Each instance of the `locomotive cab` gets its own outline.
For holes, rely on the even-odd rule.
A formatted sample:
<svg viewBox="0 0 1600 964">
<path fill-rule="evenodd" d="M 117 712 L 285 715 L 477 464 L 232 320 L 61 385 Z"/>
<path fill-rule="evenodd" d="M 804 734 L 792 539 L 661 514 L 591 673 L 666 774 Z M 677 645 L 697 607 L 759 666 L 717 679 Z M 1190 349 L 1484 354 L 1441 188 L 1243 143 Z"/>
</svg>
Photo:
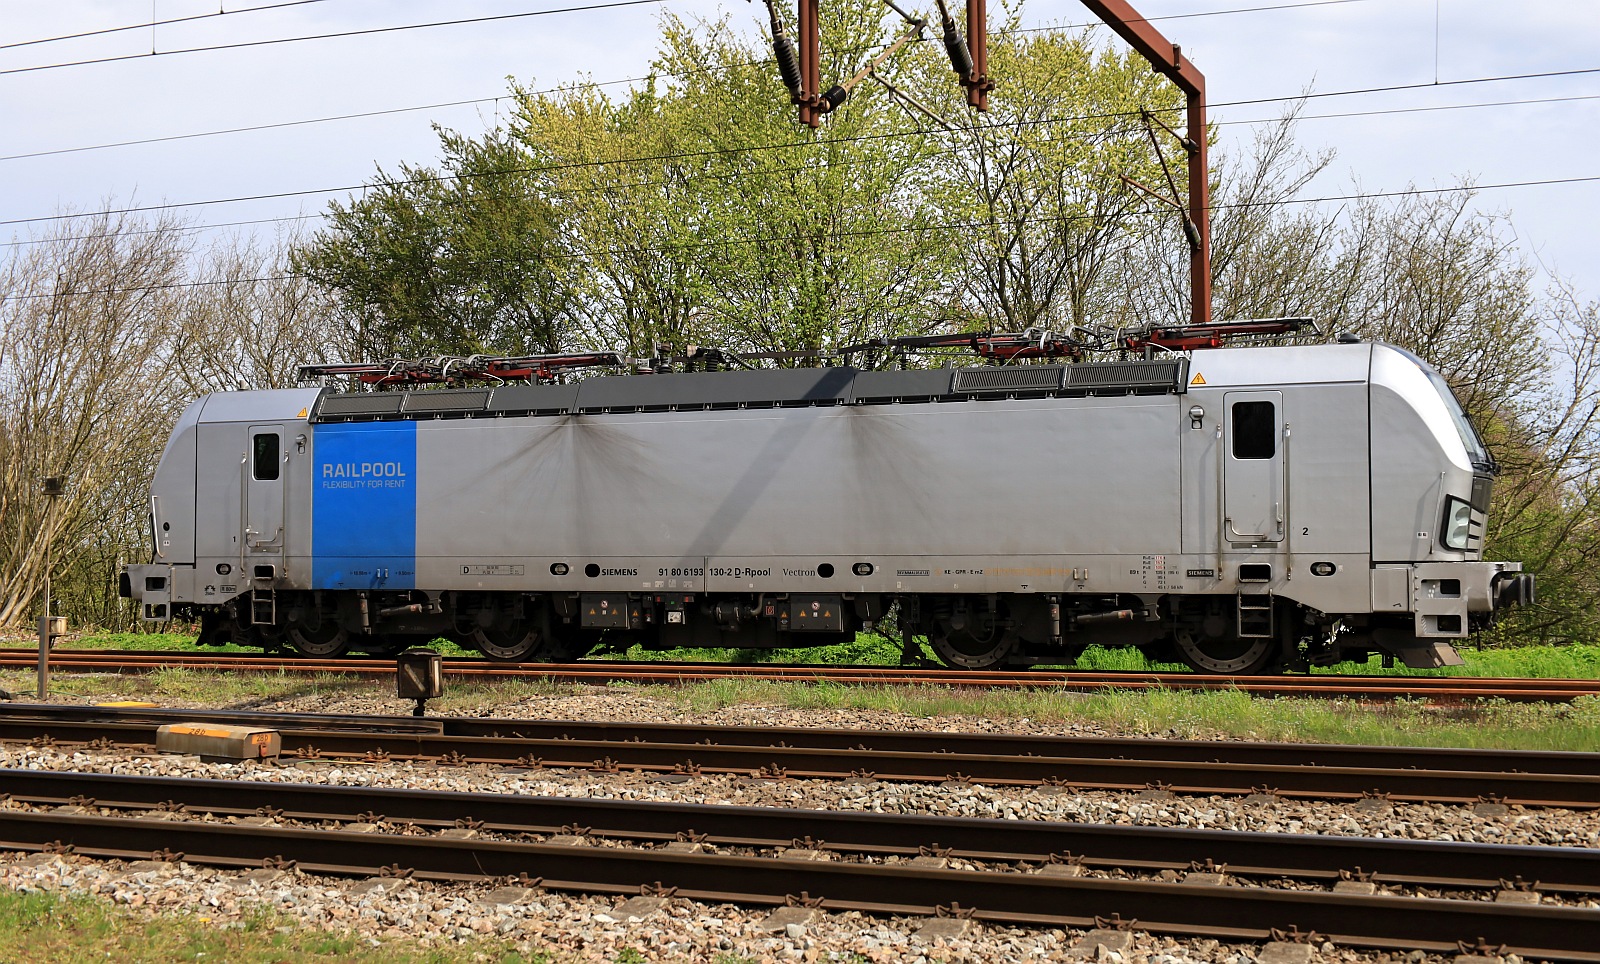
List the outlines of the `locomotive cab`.
<svg viewBox="0 0 1600 964">
<path fill-rule="evenodd" d="M 202 642 L 262 642 L 251 627 L 274 625 L 276 591 L 296 585 L 295 568 L 286 557 L 298 529 L 303 533 L 305 522 L 293 508 L 292 498 L 304 489 L 297 460 L 304 456 L 308 436 L 304 413 L 318 391 L 298 389 L 212 394 L 192 402 L 174 429 L 151 483 L 151 525 L 155 542 L 150 563 L 125 567 L 122 588 L 139 601 L 145 621 L 188 620 L 202 623 Z"/>
<path fill-rule="evenodd" d="M 1445 643 L 1488 625 L 1497 609 L 1533 602 L 1533 578 L 1517 563 L 1482 561 L 1488 514 L 1496 463 L 1444 379 L 1417 356 L 1392 346 L 1374 346 L 1371 413 L 1373 438 L 1372 481 L 1374 511 L 1372 518 L 1373 604 L 1369 618 L 1352 620 L 1351 643 L 1372 643 L 1375 650 L 1434 650 L 1446 665 L 1460 662 Z"/>
<path fill-rule="evenodd" d="M 1176 599 L 1175 642 L 1185 661 L 1212 672 L 1250 672 L 1272 664 L 1331 663 L 1379 652 L 1419 668 L 1460 663 L 1450 642 L 1486 625 L 1497 608 L 1532 600 L 1532 580 L 1518 564 L 1481 561 L 1494 462 L 1443 379 L 1417 357 L 1392 346 L 1368 342 L 1279 348 L 1240 349 L 1197 354 L 1179 441 L 1184 451 L 1184 553 L 1209 555 L 1212 561 L 1187 570 L 1235 597 L 1226 610 L 1215 597 Z"/>
</svg>

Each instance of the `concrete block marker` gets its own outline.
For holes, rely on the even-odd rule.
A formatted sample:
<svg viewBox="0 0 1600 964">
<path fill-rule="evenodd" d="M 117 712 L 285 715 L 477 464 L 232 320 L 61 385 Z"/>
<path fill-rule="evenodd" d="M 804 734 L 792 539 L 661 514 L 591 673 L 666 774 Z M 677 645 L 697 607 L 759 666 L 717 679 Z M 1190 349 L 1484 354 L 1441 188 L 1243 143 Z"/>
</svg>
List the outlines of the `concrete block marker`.
<svg viewBox="0 0 1600 964">
<path fill-rule="evenodd" d="M 284 871 L 268 868 L 258 868 L 228 879 L 228 883 L 231 889 L 239 891 L 248 891 L 275 882 L 286 876 Z"/>
<path fill-rule="evenodd" d="M 1542 901 L 1539 893 L 1529 890 L 1502 889 L 1497 892 L 1495 898 L 1495 903 L 1520 904 L 1538 904 Z"/>
<path fill-rule="evenodd" d="M 1108 928 L 1096 928 L 1091 930 L 1076 944 L 1067 953 L 1071 959 L 1099 959 L 1108 953 L 1127 954 L 1133 946 L 1133 932 L 1126 930 L 1119 930 Z"/>
<path fill-rule="evenodd" d="M 1352 880 L 1340 880 L 1334 884 L 1333 893 L 1368 896 L 1375 895 L 1377 890 L 1377 885 L 1374 881 Z"/>
<path fill-rule="evenodd" d="M 963 936 L 972 928 L 974 922 L 968 918 L 950 917 L 927 918 L 916 931 L 914 936 L 930 941 L 937 939 L 949 940 Z"/>
<path fill-rule="evenodd" d="M 581 847 L 590 845 L 588 840 L 585 836 L 570 834 L 557 834 L 551 836 L 544 841 L 545 845 L 558 846 Z"/>
<path fill-rule="evenodd" d="M 1084 869 L 1080 864 L 1072 863 L 1054 863 L 1044 865 L 1039 869 L 1038 873 L 1045 876 L 1078 877 L 1082 875 Z"/>
<path fill-rule="evenodd" d="M 478 835 L 478 830 L 471 828 L 449 828 L 439 832 L 438 836 L 445 839 L 472 839 Z"/>
<path fill-rule="evenodd" d="M 411 881 L 401 877 L 375 877 L 347 882 L 344 887 L 349 893 L 360 894 L 378 892 L 391 893 L 411 886 Z"/>
<path fill-rule="evenodd" d="M 138 860 L 130 863 L 125 870 L 129 874 L 145 874 L 152 873 L 158 876 L 171 876 L 179 873 L 180 865 L 174 861 L 150 860 Z"/>
<path fill-rule="evenodd" d="M 1266 944 L 1257 958 L 1258 964 L 1308 964 L 1315 958 L 1315 951 L 1311 944 L 1286 941 L 1273 941 Z"/>
<path fill-rule="evenodd" d="M 620 922 L 636 923 L 656 914 L 666 905 L 667 898 L 639 896 L 630 898 L 611 911 L 611 916 Z"/>
<path fill-rule="evenodd" d="M 815 908 L 800 906 L 785 906 L 777 909 L 757 925 L 758 930 L 770 933 L 787 932 L 787 928 L 794 926 L 803 927 L 816 918 L 818 912 Z"/>
<path fill-rule="evenodd" d="M 1228 880 L 1226 873 L 1194 871 L 1184 875 L 1181 882 L 1186 885 L 1199 886 L 1223 886 L 1227 884 Z"/>
<path fill-rule="evenodd" d="M 493 890 L 478 899 L 477 903 L 485 905 L 516 905 L 530 898 L 535 893 L 533 888 L 517 886 L 504 886 Z"/>
<path fill-rule="evenodd" d="M 165 724 L 158 728 L 156 744 L 158 752 L 196 755 L 203 761 L 275 759 L 281 752 L 281 737 L 276 730 L 268 729 L 196 723 Z"/>
</svg>

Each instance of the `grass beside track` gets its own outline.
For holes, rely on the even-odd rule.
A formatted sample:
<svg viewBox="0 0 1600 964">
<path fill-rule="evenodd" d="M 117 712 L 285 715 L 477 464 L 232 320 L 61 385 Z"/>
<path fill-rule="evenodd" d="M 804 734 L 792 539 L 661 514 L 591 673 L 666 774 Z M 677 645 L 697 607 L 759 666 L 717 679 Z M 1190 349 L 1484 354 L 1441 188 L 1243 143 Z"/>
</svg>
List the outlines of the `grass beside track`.
<svg viewBox="0 0 1600 964">
<path fill-rule="evenodd" d="M 418 948 L 414 942 L 390 941 L 376 945 L 351 933 L 321 931 L 265 908 L 246 912 L 238 921 L 218 921 L 203 914 L 165 912 L 150 914 L 116 907 L 108 901 L 80 895 L 0 890 L 0 961 L 47 961 L 58 964 L 116 961 L 120 964 L 159 964 L 182 961 L 223 962 L 230 964 L 277 964 L 304 961 L 348 962 L 352 964 L 453 964 L 484 961 L 500 964 L 531 964 L 557 961 L 559 957 L 539 951 L 521 953 L 508 941 L 485 939 L 432 948 Z"/>
<path fill-rule="evenodd" d="M 1528 647 L 1462 651 L 1465 666 L 1420 670 L 1397 666 L 1385 669 L 1377 658 L 1364 663 L 1349 662 L 1313 669 L 1314 674 L 1600 679 L 1600 646 Z M 680 649 L 657 653 L 638 647 L 596 655 L 600 658 L 636 661 L 676 660 L 744 664 L 771 664 L 898 665 L 900 657 L 900 642 L 863 632 L 852 643 L 810 649 L 778 651 L 723 649 Z M 61 648 L 259 654 L 261 650 L 230 645 L 198 649 L 191 633 L 105 633 L 72 638 L 58 644 Z M 1116 670 L 1181 673 L 1189 668 L 1181 664 L 1151 662 L 1137 649 L 1091 647 L 1070 667 L 1087 671 Z M 448 659 L 478 655 L 443 639 L 430 644 Z M 923 646 L 923 657 L 932 661 L 934 655 Z"/>
<path fill-rule="evenodd" d="M 829 683 L 756 681 L 732 679 L 673 686 L 613 684 L 598 692 L 650 699 L 660 705 L 659 719 L 685 719 L 730 708 L 768 707 L 818 712 L 817 725 L 850 725 L 832 717 L 835 712 L 867 714 L 871 726 L 891 727 L 904 718 L 934 721 L 951 730 L 984 730 L 1000 724 L 1071 724 L 1119 736 L 1542 750 L 1600 751 L 1600 698 L 1585 697 L 1568 704 L 1515 703 L 1499 700 L 1439 705 L 1416 699 L 1369 701 L 1289 698 L 1259 699 L 1237 691 L 1152 690 L 1078 693 L 1042 690 L 983 689 L 942 686 L 851 686 Z M 408 713 L 412 704 L 394 698 L 391 682 L 334 674 L 247 673 L 170 669 L 139 675 L 61 674 L 51 682 L 56 699 L 103 701 L 137 699 L 151 702 L 251 710 L 294 709 L 338 712 L 346 700 L 362 700 L 362 712 Z M 539 680 L 449 682 L 445 697 L 429 702 L 430 712 L 441 715 L 510 716 L 540 715 L 541 699 L 597 693 L 598 688 Z M 24 670 L 0 672 L 0 687 L 31 695 L 33 676 Z"/>
</svg>

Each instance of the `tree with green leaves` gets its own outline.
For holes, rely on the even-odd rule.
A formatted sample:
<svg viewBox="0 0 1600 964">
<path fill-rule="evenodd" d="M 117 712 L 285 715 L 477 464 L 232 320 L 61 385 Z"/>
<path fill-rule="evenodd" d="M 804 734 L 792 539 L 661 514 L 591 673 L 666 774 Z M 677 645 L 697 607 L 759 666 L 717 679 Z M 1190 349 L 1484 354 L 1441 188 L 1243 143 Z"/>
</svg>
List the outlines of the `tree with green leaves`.
<svg viewBox="0 0 1600 964">
<path fill-rule="evenodd" d="M 1182 94 L 1134 52 L 1098 47 L 1091 32 L 1020 31 L 1020 6 L 990 40 L 990 74 L 999 79 L 987 113 L 969 112 L 941 51 L 929 45 L 920 51 L 913 88 L 952 128 L 940 134 L 948 149 L 936 192 L 942 208 L 963 226 L 949 241 L 964 252 L 957 265 L 956 288 L 961 306 L 977 326 L 1017 330 L 1035 327 L 1069 330 L 1078 325 L 1130 325 L 1126 282 L 1115 270 L 1127 247 L 1150 233 L 1185 251 L 1180 218 L 1123 182 L 1129 178 L 1180 205 L 1186 204 L 1182 148 L 1156 122 L 1171 126 L 1181 119 Z"/>
<path fill-rule="evenodd" d="M 518 88 L 516 112 L 505 128 L 476 139 L 443 132 L 443 169 L 402 166 L 397 174 L 382 174 L 362 197 L 334 207 L 330 225 L 295 258 L 300 270 L 336 291 L 376 355 L 609 347 L 644 357 L 659 343 L 715 345 L 741 351 L 828 350 L 874 338 L 960 327 L 1065 327 L 1123 313 L 1129 298 L 1110 271 L 1119 251 L 1152 229 L 1177 233 L 1177 219 L 1156 214 L 1118 176 L 1160 186 L 1165 179 L 1140 111 L 1170 118 L 1180 96 L 1135 55 L 1100 51 L 1085 34 L 998 34 L 990 65 L 1005 81 L 986 116 L 970 113 L 936 43 L 913 44 L 876 68 L 884 86 L 863 80 L 817 130 L 800 127 L 766 46 L 729 28 L 729 21 L 691 22 L 667 15 L 652 80 L 616 99 L 587 84 L 541 94 Z M 847 78 L 906 26 L 880 3 L 860 1 L 825 8 L 822 25 L 825 77 Z M 1169 164 L 1182 163 L 1174 143 L 1164 148 Z"/>
<path fill-rule="evenodd" d="M 581 287 L 571 251 L 565 242 L 543 172 L 531 167 L 517 144 L 493 130 L 479 139 L 439 130 L 444 159 L 440 169 L 402 164 L 395 173 L 381 172 L 360 198 L 331 204 L 328 226 L 293 253 L 294 270 L 334 293 L 356 327 L 358 347 L 370 357 L 557 351 L 570 343 L 582 314 Z"/>
<path fill-rule="evenodd" d="M 694 24 L 667 15 L 654 81 L 616 102 L 583 87 L 542 96 L 521 91 L 514 133 L 536 164 L 553 172 L 562 218 L 597 280 L 595 330 L 638 355 L 657 342 L 713 344 L 742 351 L 828 349 L 869 338 L 920 331 L 933 322 L 928 294 L 946 283 L 950 238 L 938 228 L 943 215 L 925 189 L 935 147 L 916 128 L 905 132 L 896 109 L 877 91 L 864 90 L 817 132 L 795 126 L 793 108 L 763 48 L 727 29 L 725 21 Z M 829 8 L 822 27 L 835 70 L 882 35 L 881 7 L 858 3 Z"/>
</svg>

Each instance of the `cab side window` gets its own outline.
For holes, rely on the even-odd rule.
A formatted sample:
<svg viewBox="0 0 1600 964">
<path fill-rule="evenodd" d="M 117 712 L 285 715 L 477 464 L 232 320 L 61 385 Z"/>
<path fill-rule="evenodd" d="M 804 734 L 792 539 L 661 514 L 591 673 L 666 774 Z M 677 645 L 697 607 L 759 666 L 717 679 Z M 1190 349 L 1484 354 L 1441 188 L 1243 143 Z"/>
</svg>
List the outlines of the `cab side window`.
<svg viewBox="0 0 1600 964">
<path fill-rule="evenodd" d="M 275 433 L 260 433 L 253 436 L 253 477 L 256 480 L 268 481 L 280 479 L 280 436 Z"/>
<path fill-rule="evenodd" d="M 1232 452 L 1234 459 L 1247 460 L 1263 460 L 1273 458 L 1276 453 L 1275 404 L 1269 401 L 1246 401 L 1233 403 L 1231 411 Z"/>
</svg>

